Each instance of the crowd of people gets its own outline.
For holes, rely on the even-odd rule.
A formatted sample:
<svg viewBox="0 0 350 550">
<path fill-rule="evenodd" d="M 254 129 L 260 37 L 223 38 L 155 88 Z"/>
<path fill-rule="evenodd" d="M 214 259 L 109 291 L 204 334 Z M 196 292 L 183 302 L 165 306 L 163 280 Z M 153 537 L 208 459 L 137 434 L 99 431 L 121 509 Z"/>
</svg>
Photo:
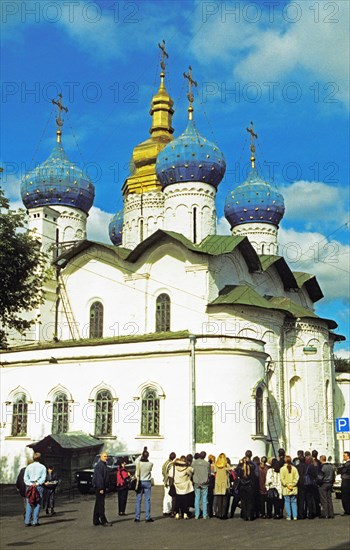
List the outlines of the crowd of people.
<svg viewBox="0 0 350 550">
<path fill-rule="evenodd" d="M 237 509 L 241 519 L 247 521 L 258 519 L 281 519 L 285 516 L 288 521 L 334 518 L 332 490 L 336 475 L 336 468 L 325 455 L 318 456 L 318 451 L 298 451 L 297 456 L 293 458 L 280 448 L 277 457 L 254 456 L 249 449 L 237 465 L 232 465 L 230 459 L 223 453 L 207 456 L 205 451 L 191 455 L 176 456 L 175 452 L 171 453 L 162 468 L 164 490 L 163 503 L 163 516 L 186 520 L 192 517 L 197 520 L 213 517 L 223 520 L 234 518 Z M 25 526 L 39 525 L 39 515 L 41 504 L 46 508 L 46 514 L 54 514 L 55 492 L 58 482 L 56 474 L 51 466 L 47 468 L 40 463 L 40 453 L 34 453 L 33 462 L 20 471 L 16 485 L 25 502 Z M 132 477 L 121 458 L 116 473 L 116 485 L 118 497 L 118 512 L 120 516 L 125 515 L 128 493 L 132 489 L 136 491 L 135 522 L 140 522 L 142 501 L 144 496 L 146 522 L 153 522 L 151 515 L 151 496 L 153 463 L 149 461 L 149 453 L 146 446 L 136 464 L 136 472 Z M 105 497 L 108 485 L 107 452 L 102 452 L 94 470 L 93 483 L 95 491 L 95 504 L 93 514 L 93 525 L 112 526 L 105 516 Z M 350 452 L 344 452 L 344 463 L 338 470 L 341 475 L 341 495 L 344 515 L 350 515 Z"/>
<path fill-rule="evenodd" d="M 235 517 L 236 508 L 240 509 L 240 518 L 246 521 L 252 521 L 259 518 L 266 519 L 282 519 L 284 511 L 288 520 L 314 519 L 318 517 L 322 519 L 334 519 L 332 499 L 332 490 L 336 475 L 336 468 L 327 459 L 325 455 L 318 456 L 318 451 L 298 451 L 297 456 L 293 459 L 280 448 L 277 457 L 254 457 L 249 449 L 236 467 L 232 465 L 229 459 L 223 452 L 216 458 L 203 452 L 178 458 L 172 452 L 163 466 L 164 493 L 163 506 L 163 514 L 179 519 L 189 519 L 189 509 L 194 507 L 194 519 L 214 517 L 224 520 Z M 350 453 L 346 452 L 344 456 L 345 463 L 341 469 L 342 481 L 342 502 L 345 514 L 350 514 Z"/>
</svg>

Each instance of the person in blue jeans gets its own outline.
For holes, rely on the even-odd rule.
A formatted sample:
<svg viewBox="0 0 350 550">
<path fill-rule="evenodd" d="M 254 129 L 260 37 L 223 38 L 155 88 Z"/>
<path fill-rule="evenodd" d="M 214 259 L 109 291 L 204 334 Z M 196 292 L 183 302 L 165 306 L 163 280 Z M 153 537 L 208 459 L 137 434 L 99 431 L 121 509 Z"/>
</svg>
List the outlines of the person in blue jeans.
<svg viewBox="0 0 350 550">
<path fill-rule="evenodd" d="M 41 453 L 35 452 L 33 456 L 33 463 L 27 466 L 24 473 L 24 482 L 27 488 L 26 499 L 25 526 L 29 527 L 30 525 L 37 526 L 39 525 L 39 516 L 41 504 L 43 496 L 43 485 L 46 479 L 46 467 L 40 463 Z"/>
<path fill-rule="evenodd" d="M 203 519 L 206 519 L 208 516 L 208 492 L 209 482 L 211 471 L 209 462 L 205 460 L 206 454 L 207 452 L 203 451 L 199 454 L 199 458 L 195 459 L 192 463 L 193 473 L 193 480 L 195 496 L 195 519 L 199 519 L 201 510 L 200 504 L 202 501 L 202 509 Z"/>
<path fill-rule="evenodd" d="M 142 495 L 144 495 L 145 499 L 145 510 L 146 522 L 151 522 L 155 521 L 151 517 L 151 474 L 153 466 L 153 463 L 149 461 L 149 454 L 145 446 L 143 452 L 139 461 L 137 461 L 136 470 L 136 475 L 138 479 L 138 489 L 136 492 L 135 522 L 140 522 L 141 511 Z"/>
<path fill-rule="evenodd" d="M 285 459 L 285 465 L 281 468 L 280 473 L 280 477 L 282 488 L 282 493 L 284 497 L 285 503 L 285 508 L 287 516 L 286 520 L 297 520 L 297 499 L 299 474 L 297 468 L 292 465 L 292 460 L 290 456 L 286 454 Z"/>
</svg>

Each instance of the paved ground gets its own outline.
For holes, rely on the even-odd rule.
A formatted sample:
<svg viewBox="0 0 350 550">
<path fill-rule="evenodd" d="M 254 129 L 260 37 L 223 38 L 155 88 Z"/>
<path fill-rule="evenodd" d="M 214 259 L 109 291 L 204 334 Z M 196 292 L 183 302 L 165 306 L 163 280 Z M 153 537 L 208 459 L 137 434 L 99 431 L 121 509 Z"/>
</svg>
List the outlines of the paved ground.
<svg viewBox="0 0 350 550">
<path fill-rule="evenodd" d="M 294 550 L 350 550 L 350 518 L 341 516 L 341 505 L 339 500 L 334 500 L 336 515 L 334 520 L 307 520 L 295 522 L 264 520 L 245 522 L 236 517 L 232 520 L 221 521 L 214 518 L 206 520 L 176 520 L 162 517 L 162 488 L 155 486 L 152 490 L 152 515 L 156 522 L 135 524 L 133 512 L 135 503 L 135 493 L 129 495 L 126 517 L 117 517 L 116 494 L 109 495 L 106 500 L 107 517 L 114 525 L 109 528 L 95 527 L 91 524 L 94 495 L 82 496 L 78 493 L 58 497 L 56 509 L 58 514 L 51 518 L 44 515 L 40 517 L 41 527 L 24 528 L 21 512 L 21 502 L 14 489 L 5 491 L 1 496 L 0 546 L 2 550 L 20 547 L 32 547 L 36 550 L 100 550 L 113 550 L 117 548 L 128 550 L 194 550 L 198 548 L 202 550 L 223 549 L 238 550 L 248 548 L 263 550 L 275 549 L 287 546 Z"/>
</svg>

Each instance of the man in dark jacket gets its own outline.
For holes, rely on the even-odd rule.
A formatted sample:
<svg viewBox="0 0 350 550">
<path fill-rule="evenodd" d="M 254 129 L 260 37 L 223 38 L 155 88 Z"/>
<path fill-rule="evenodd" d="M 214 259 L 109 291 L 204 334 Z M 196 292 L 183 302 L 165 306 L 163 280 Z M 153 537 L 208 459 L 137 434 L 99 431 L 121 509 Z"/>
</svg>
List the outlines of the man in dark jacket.
<svg viewBox="0 0 350 550">
<path fill-rule="evenodd" d="M 100 454 L 100 460 L 96 465 L 94 469 L 94 473 L 92 482 L 95 489 L 95 504 L 93 514 L 93 524 L 96 525 L 109 526 L 113 525 L 107 521 L 105 514 L 105 497 L 106 489 L 108 485 L 108 476 L 107 463 L 106 465 L 108 455 L 105 451 Z"/>
<path fill-rule="evenodd" d="M 304 453 L 301 455 L 298 454 L 298 463 L 296 466 L 299 475 L 299 479 L 297 485 L 298 489 L 297 500 L 298 520 L 305 519 L 307 515 L 306 500 L 305 490 L 304 483 L 304 476 L 306 469 Z"/>
<path fill-rule="evenodd" d="M 332 500 L 332 490 L 333 484 L 335 480 L 335 468 L 332 464 L 328 463 L 325 455 L 320 455 L 320 468 L 318 474 L 319 493 L 321 506 L 321 513 L 320 517 L 323 519 L 329 518 L 330 519 L 334 518 L 334 512 Z"/>
<path fill-rule="evenodd" d="M 344 515 L 350 515 L 350 452 L 346 451 L 343 455 L 344 463 L 340 470 L 341 476 L 341 494 L 342 504 L 344 511 Z"/>
<path fill-rule="evenodd" d="M 26 504 L 26 486 L 24 482 L 24 474 L 26 467 L 23 467 L 20 471 L 17 477 L 16 484 L 15 483 L 16 489 L 20 495 L 23 499 L 23 512 L 25 516 Z"/>
</svg>

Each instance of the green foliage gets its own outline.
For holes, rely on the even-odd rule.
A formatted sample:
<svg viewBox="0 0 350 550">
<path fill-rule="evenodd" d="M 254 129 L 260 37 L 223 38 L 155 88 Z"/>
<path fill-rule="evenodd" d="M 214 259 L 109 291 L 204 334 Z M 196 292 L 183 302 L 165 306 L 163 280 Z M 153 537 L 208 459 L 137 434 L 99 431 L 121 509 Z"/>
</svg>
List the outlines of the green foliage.
<svg viewBox="0 0 350 550">
<path fill-rule="evenodd" d="M 10 331 L 17 331 L 22 334 L 29 329 L 34 320 L 23 319 L 23 314 L 36 308 L 43 300 L 41 288 L 45 278 L 45 257 L 41 251 L 40 242 L 25 227 L 25 210 L 14 211 L 10 209 L 8 200 L 0 186 L 0 286 L 1 290 L 0 297 L 0 349 L 8 346 L 8 336 Z"/>
<path fill-rule="evenodd" d="M 350 373 L 350 359 L 348 359 L 340 357 L 335 356 L 334 359 L 335 367 L 335 371 L 338 372 Z"/>
</svg>

